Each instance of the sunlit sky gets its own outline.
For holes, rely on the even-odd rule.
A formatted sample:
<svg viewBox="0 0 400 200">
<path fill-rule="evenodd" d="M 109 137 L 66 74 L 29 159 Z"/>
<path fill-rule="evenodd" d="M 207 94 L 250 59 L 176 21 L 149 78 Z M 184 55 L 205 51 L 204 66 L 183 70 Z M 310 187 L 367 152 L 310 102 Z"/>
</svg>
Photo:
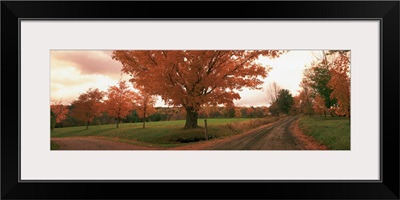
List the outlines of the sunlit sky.
<svg viewBox="0 0 400 200">
<path fill-rule="evenodd" d="M 116 85 L 119 80 L 129 80 L 129 76 L 121 72 L 122 67 L 121 63 L 112 59 L 111 56 L 112 51 L 64 51 L 56 50 L 51 52 L 51 58 L 50 62 L 51 68 L 50 74 L 51 102 L 60 101 L 64 104 L 69 104 L 81 94 L 91 87 L 98 88 L 105 92 L 109 86 Z M 250 90 L 245 88 L 239 92 L 241 99 L 233 101 L 236 106 L 268 106 L 266 88 L 270 83 L 275 82 L 282 88 L 287 89 L 294 95 L 298 94 L 299 84 L 303 76 L 305 65 L 309 65 L 312 61 L 316 52 L 303 50 L 293 50 L 275 59 L 262 58 L 258 61 L 268 65 L 273 68 L 269 73 L 262 86 L 263 90 Z M 160 97 L 155 106 L 166 106 Z"/>
</svg>

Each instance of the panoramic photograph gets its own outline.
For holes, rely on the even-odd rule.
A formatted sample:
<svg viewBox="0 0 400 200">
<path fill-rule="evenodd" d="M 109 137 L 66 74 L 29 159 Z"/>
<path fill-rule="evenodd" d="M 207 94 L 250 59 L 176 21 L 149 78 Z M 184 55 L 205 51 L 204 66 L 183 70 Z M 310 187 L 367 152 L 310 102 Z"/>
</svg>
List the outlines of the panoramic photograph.
<svg viewBox="0 0 400 200">
<path fill-rule="evenodd" d="M 330 50 L 323 50 L 50 50 L 50 150 L 240 150 L 350 150 L 350 82 L 351 50 Z"/>
</svg>

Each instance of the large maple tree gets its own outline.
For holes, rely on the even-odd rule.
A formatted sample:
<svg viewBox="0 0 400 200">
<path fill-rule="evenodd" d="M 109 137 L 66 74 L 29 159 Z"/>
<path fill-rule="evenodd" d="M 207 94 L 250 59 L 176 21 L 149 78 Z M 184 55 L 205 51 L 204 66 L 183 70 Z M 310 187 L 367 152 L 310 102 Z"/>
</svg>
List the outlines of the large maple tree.
<svg viewBox="0 0 400 200">
<path fill-rule="evenodd" d="M 238 91 L 245 87 L 252 89 L 257 89 L 264 82 L 259 78 L 265 78 L 270 70 L 268 66 L 262 64 L 257 61 L 260 56 L 264 56 L 272 58 L 277 57 L 283 53 L 282 51 L 272 50 L 169 50 L 165 51 L 161 50 L 117 50 L 112 53 L 112 58 L 122 63 L 122 71 L 128 74 L 132 77 L 131 82 L 137 87 L 143 88 L 144 92 L 154 95 L 159 95 L 168 105 L 183 106 L 186 111 L 186 119 L 185 128 L 196 128 L 199 108 L 206 104 L 222 104 L 231 103 L 235 100 L 240 98 Z"/>
</svg>

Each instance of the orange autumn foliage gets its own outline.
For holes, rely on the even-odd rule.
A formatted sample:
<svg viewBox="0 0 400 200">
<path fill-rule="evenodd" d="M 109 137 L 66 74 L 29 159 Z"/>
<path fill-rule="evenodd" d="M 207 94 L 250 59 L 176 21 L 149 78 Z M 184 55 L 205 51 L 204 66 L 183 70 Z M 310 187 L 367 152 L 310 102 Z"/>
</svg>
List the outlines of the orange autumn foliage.
<svg viewBox="0 0 400 200">
<path fill-rule="evenodd" d="M 211 109 L 211 105 L 207 104 L 206 103 L 203 107 L 204 115 L 207 119 L 208 118 L 210 117 Z"/>
<path fill-rule="evenodd" d="M 145 92 L 154 95 L 159 95 L 167 104 L 175 106 L 183 106 L 187 112 L 185 128 L 197 128 L 197 122 L 198 112 L 201 106 L 210 103 L 221 104 L 232 103 L 233 100 L 240 99 L 240 94 L 236 91 L 246 87 L 256 90 L 264 82 L 258 78 L 265 78 L 269 72 L 270 68 L 255 61 L 261 56 L 266 56 L 272 58 L 277 57 L 283 53 L 282 51 L 273 51 L 265 50 L 261 51 L 251 50 L 238 50 L 234 51 L 222 50 L 174 50 L 164 51 L 156 50 L 152 51 L 134 50 L 118 50 L 113 52 L 112 58 L 123 64 L 122 71 L 128 74 L 132 77 L 131 81 L 137 87 L 143 88 Z"/>
<path fill-rule="evenodd" d="M 299 114 L 301 110 L 301 100 L 299 95 L 297 95 L 293 97 L 293 104 L 290 111 L 290 114 L 293 115 Z"/>
<path fill-rule="evenodd" d="M 241 118 L 242 114 L 241 109 L 240 107 L 236 107 L 235 110 L 235 114 L 234 114 L 236 118 Z"/>
<path fill-rule="evenodd" d="M 330 97 L 337 99 L 338 106 L 335 109 L 336 114 L 349 117 L 350 115 L 350 52 L 339 52 L 333 63 L 333 65 L 330 71 L 331 79 L 328 83 L 328 87 L 332 88 L 333 90 Z"/>
<path fill-rule="evenodd" d="M 313 108 L 315 113 L 320 115 L 324 114 L 325 109 L 326 109 L 325 105 L 325 101 L 318 93 L 314 99 L 313 106 Z"/>
<path fill-rule="evenodd" d="M 249 116 L 253 114 L 254 112 L 254 108 L 250 107 L 246 109 L 246 115 Z"/>
<path fill-rule="evenodd" d="M 111 116 L 117 119 L 117 128 L 118 128 L 120 121 L 130 114 L 130 113 L 133 109 L 133 102 L 135 95 L 133 91 L 129 90 L 129 88 L 126 81 L 120 81 L 117 86 L 110 86 L 108 89 L 107 97 L 108 99 L 104 102 L 105 108 L 105 109 L 110 117 Z"/>
<path fill-rule="evenodd" d="M 97 89 L 90 88 L 84 93 L 79 96 L 77 100 L 73 101 L 72 106 L 72 116 L 76 117 L 76 118 L 85 122 L 86 122 L 86 129 L 88 129 L 89 125 L 89 123 L 93 121 L 93 120 L 96 116 L 100 116 L 103 109 L 102 106 L 103 106 L 101 101 L 102 101 L 104 94 L 104 93 L 100 91 L 96 88 Z"/>
<path fill-rule="evenodd" d="M 53 103 L 50 108 L 54 115 L 57 123 L 59 123 L 66 118 L 66 114 L 68 113 L 68 107 L 62 104 L 62 103 L 61 99 L 59 102 L 53 102 Z"/>
<path fill-rule="evenodd" d="M 313 92 L 308 79 L 307 78 L 303 78 L 302 82 L 300 83 L 300 87 L 302 87 L 302 89 L 299 93 L 298 96 L 299 102 L 299 112 L 301 112 L 305 114 L 310 115 L 314 114 L 313 104 L 312 95 L 313 97 Z"/>
</svg>

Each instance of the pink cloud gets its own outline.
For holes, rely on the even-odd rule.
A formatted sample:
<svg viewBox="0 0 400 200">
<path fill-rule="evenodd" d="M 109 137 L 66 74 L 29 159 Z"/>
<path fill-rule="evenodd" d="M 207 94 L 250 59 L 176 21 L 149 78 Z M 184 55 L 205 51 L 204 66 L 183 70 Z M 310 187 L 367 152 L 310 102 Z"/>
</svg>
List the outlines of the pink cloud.
<svg viewBox="0 0 400 200">
<path fill-rule="evenodd" d="M 112 50 L 106 51 L 99 51 L 101 50 L 96 51 L 78 50 L 52 50 L 51 54 L 52 59 L 61 62 L 68 63 L 78 69 L 83 74 L 100 74 L 110 76 L 116 78 L 120 77 L 122 66 L 120 62 L 116 61 L 111 58 Z"/>
</svg>

